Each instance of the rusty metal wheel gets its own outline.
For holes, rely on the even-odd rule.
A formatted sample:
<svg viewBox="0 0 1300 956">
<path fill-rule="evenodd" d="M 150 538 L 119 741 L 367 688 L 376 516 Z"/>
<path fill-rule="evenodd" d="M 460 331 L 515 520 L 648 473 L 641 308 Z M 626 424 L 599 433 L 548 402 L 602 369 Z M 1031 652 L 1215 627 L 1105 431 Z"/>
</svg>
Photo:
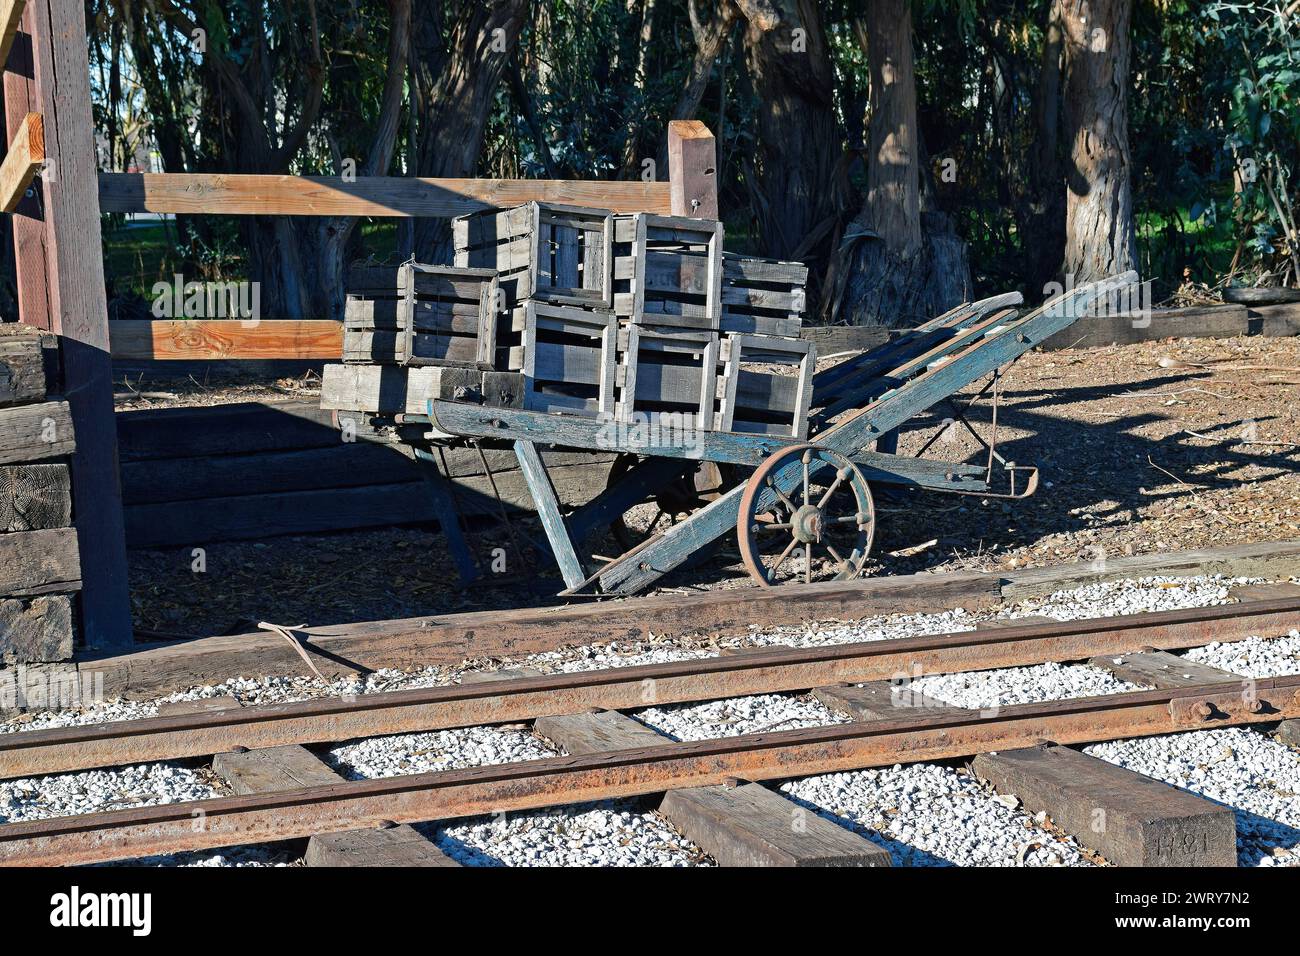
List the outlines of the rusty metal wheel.
<svg viewBox="0 0 1300 956">
<path fill-rule="evenodd" d="M 752 577 L 763 586 L 800 580 L 852 579 L 862 574 L 874 535 L 875 511 L 868 485 L 856 466 L 843 454 L 815 445 L 797 445 L 786 448 L 767 459 L 750 477 L 740 504 L 737 528 L 740 553 Z M 791 487 L 784 493 L 776 482 L 778 475 Z"/>
</svg>

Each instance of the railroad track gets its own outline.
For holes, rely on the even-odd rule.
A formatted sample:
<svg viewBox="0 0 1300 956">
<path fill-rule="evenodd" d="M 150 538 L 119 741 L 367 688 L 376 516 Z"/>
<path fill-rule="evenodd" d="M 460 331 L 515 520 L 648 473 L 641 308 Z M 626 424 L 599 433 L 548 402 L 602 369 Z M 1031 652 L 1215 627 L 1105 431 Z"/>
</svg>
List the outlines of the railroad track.
<svg viewBox="0 0 1300 956">
<path fill-rule="evenodd" d="M 0 825 L 0 864 L 75 864 L 299 838 L 306 836 L 698 788 L 1017 750 L 1047 741 L 1067 745 L 1232 725 L 1267 723 L 1300 716 L 1300 676 L 1250 681 L 1219 671 L 1226 679 L 1192 683 L 1176 678 L 1153 690 L 971 712 L 950 708 L 899 717 L 904 709 L 840 725 L 684 743 L 596 734 L 604 745 L 565 745 L 572 756 L 363 781 L 337 781 L 173 805 Z M 496 723 L 550 720 L 565 716 L 593 720 L 592 711 L 608 712 L 672 703 L 886 681 L 893 675 L 966 671 L 1180 648 L 1287 632 L 1300 617 L 1300 600 L 1293 597 L 1197 609 L 1059 623 L 1038 623 L 917 638 L 795 649 L 762 649 L 717 658 L 469 684 L 10 734 L 0 737 L 0 777 L 8 778 L 239 751 Z"/>
</svg>

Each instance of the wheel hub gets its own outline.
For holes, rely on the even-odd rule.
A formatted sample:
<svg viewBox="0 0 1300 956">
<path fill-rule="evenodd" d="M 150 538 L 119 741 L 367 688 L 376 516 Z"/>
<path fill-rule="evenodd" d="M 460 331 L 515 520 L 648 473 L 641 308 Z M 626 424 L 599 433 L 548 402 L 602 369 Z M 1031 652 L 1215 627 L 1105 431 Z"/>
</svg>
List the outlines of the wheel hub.
<svg viewBox="0 0 1300 956">
<path fill-rule="evenodd" d="M 798 508 L 791 519 L 793 537 L 802 544 L 820 542 L 823 530 L 823 516 L 821 510 L 812 504 L 805 504 Z"/>
</svg>

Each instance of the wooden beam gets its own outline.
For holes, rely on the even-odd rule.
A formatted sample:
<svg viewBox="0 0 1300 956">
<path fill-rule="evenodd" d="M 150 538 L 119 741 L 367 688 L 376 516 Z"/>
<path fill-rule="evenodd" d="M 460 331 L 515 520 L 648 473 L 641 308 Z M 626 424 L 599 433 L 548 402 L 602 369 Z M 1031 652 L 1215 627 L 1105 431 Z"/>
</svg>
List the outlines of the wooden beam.
<svg viewBox="0 0 1300 956">
<path fill-rule="evenodd" d="M 18 31 L 19 24 L 25 7 L 25 0 L 0 0 L 0 65 L 6 61 Z"/>
<path fill-rule="evenodd" d="M 45 144 L 43 119 L 41 113 L 26 113 L 11 141 L 0 168 L 0 210 L 6 213 L 14 213 L 45 160 Z"/>
<path fill-rule="evenodd" d="M 715 138 L 706 125 L 697 120 L 674 120 L 669 123 L 668 148 L 671 207 L 671 215 L 708 219 L 719 219 L 718 205 Z"/>
<path fill-rule="evenodd" d="M 99 178 L 100 209 L 105 212 L 133 213 L 138 212 L 233 215 L 279 215 L 405 217 L 454 217 L 492 207 L 510 207 L 533 201 L 597 207 L 619 213 L 648 212 L 667 215 L 671 207 L 668 183 L 626 181 L 443 179 L 404 177 L 358 177 L 350 182 L 338 177 L 301 177 L 284 175 L 100 173 Z"/>
<path fill-rule="evenodd" d="M 20 320 L 60 334 L 64 394 L 68 399 L 76 434 L 72 470 L 75 521 L 84 567 L 80 614 L 85 642 L 89 648 L 125 649 L 133 642 L 115 429 L 111 366 L 90 98 L 84 5 L 78 0 L 44 0 L 28 8 L 23 21 L 30 48 L 25 59 L 16 41 L 7 67 L 28 71 L 5 77 L 7 122 L 12 128 L 19 99 L 28 100 L 23 112 L 40 112 L 46 119 L 46 170 L 40 178 L 40 202 L 33 213 L 44 229 L 43 246 L 16 228 L 23 217 L 14 219 Z"/>
<path fill-rule="evenodd" d="M 1002 794 L 1018 796 L 1029 812 L 1045 811 L 1058 826 L 1117 866 L 1187 866 L 1236 867 L 1237 861 L 1235 816 L 1230 808 L 1066 747 L 1048 746 L 977 755 L 972 766 L 977 775 L 993 784 Z"/>
<path fill-rule="evenodd" d="M 337 361 L 342 353 L 342 323 L 334 320 L 263 320 L 253 323 L 238 319 L 195 319 L 191 320 L 118 320 L 110 323 L 111 357 L 118 361 L 268 360 Z"/>
</svg>

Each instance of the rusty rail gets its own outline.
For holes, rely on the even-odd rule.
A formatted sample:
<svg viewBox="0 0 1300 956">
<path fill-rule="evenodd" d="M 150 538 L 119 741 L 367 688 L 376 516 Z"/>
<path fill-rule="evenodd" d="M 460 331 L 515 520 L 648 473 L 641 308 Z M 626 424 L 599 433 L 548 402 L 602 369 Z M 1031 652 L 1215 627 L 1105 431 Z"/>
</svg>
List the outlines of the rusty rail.
<svg viewBox="0 0 1300 956">
<path fill-rule="evenodd" d="M 726 784 L 733 779 L 755 780 L 778 779 L 972 755 L 980 752 L 1028 747 L 1048 739 L 1065 745 L 1300 717 L 1300 677 L 1295 676 L 1141 692 L 1005 707 L 992 714 L 867 722 L 659 746 L 574 757 L 560 757 L 480 768 L 394 777 L 288 791 L 0 825 L 0 863 L 11 865 L 70 865 L 304 837 L 310 834 L 505 812 L 647 794 L 685 787 Z"/>
<path fill-rule="evenodd" d="M 240 747 L 255 749 L 294 743 L 321 743 L 373 736 L 527 720 L 538 716 L 578 713 L 594 708 L 622 709 L 809 688 L 841 682 L 862 682 L 929 673 L 958 672 L 1120 654 L 1148 647 L 1167 650 L 1288 632 L 1300 618 L 1300 599 L 1288 598 L 1202 608 L 809 648 L 759 650 L 731 656 L 521 679 L 234 709 L 229 711 L 88 725 L 0 735 L 0 779 L 214 754 Z"/>
</svg>

